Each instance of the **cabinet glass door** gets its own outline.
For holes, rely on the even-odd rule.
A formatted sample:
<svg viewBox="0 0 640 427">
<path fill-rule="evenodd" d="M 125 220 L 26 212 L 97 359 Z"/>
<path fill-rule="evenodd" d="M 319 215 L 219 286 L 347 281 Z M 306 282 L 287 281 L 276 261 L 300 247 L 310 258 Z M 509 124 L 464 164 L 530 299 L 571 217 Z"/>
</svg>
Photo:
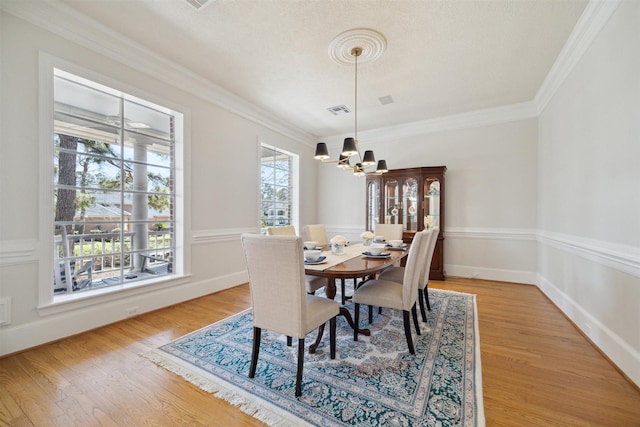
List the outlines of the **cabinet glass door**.
<svg viewBox="0 0 640 427">
<path fill-rule="evenodd" d="M 372 181 L 368 183 L 367 191 L 368 193 L 368 198 L 367 215 L 368 213 L 367 222 L 370 230 L 373 230 L 376 224 L 380 223 L 380 202 L 379 181 Z"/>
<path fill-rule="evenodd" d="M 426 178 L 424 184 L 424 216 L 423 220 L 425 229 L 436 227 L 440 227 L 440 181 L 436 178 Z"/>
<path fill-rule="evenodd" d="M 402 191 L 402 215 L 403 229 L 407 230 L 418 231 L 418 217 L 417 212 L 418 202 L 417 198 L 418 194 L 418 181 L 414 178 L 408 178 L 404 180 Z"/>
<path fill-rule="evenodd" d="M 399 185 L 397 180 L 393 179 L 385 182 L 384 187 L 384 210 L 385 218 L 384 223 L 391 224 L 396 224 L 400 223 L 399 211 L 400 207 L 399 192 Z"/>
</svg>

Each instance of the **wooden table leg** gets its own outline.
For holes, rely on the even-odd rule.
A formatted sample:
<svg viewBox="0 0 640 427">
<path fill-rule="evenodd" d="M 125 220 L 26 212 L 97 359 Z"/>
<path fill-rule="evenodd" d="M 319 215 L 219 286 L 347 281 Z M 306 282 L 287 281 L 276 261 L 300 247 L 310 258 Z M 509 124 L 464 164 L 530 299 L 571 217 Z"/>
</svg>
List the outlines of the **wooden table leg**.
<svg viewBox="0 0 640 427">
<path fill-rule="evenodd" d="M 328 278 L 328 283 L 325 289 L 325 293 L 328 299 L 334 299 L 337 291 L 336 287 L 335 278 Z M 322 338 L 324 331 L 325 324 L 322 324 L 319 328 L 317 337 L 314 343 L 309 346 L 309 353 L 314 354 Z M 341 306 L 339 314 L 345 318 L 352 329 L 356 327 L 355 326 L 352 317 L 349 311 L 346 307 Z M 358 329 L 358 333 L 366 336 L 370 336 L 370 329 Z"/>
</svg>

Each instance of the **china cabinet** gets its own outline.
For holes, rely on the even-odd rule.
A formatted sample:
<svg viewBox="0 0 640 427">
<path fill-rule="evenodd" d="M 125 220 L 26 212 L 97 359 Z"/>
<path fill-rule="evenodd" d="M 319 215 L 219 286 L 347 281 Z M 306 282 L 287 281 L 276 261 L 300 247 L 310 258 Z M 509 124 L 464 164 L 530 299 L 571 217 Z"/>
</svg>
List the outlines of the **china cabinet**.
<svg viewBox="0 0 640 427">
<path fill-rule="evenodd" d="M 403 224 L 403 240 L 409 244 L 417 231 L 433 227 L 439 227 L 439 234 L 432 261 L 429 279 L 444 280 L 444 238 L 445 178 L 446 166 L 437 166 L 391 170 L 383 175 L 368 175 L 366 179 L 366 224 L 367 230 L 373 230 L 375 225 L 379 223 L 396 224 Z"/>
</svg>

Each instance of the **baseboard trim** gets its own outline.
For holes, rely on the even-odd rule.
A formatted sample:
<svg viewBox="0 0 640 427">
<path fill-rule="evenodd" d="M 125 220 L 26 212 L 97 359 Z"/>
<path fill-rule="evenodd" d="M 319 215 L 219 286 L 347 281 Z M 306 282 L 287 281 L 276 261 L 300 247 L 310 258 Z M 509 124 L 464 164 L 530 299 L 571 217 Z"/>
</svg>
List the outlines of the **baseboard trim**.
<svg viewBox="0 0 640 427">
<path fill-rule="evenodd" d="M 138 315 L 196 298 L 244 283 L 248 283 L 248 276 L 246 270 L 197 282 L 190 282 L 137 295 L 132 297 L 110 301 L 100 305 L 99 310 L 94 310 L 91 316 L 87 316 L 87 311 L 82 309 L 41 317 L 34 321 L 14 326 L 10 325 L 0 328 L 0 356 L 5 356 L 91 330 L 99 328 L 122 320 L 128 317 L 127 310 L 134 306 L 138 308 Z"/>
<path fill-rule="evenodd" d="M 586 310 L 549 280 L 541 275 L 537 276 L 537 286 L 601 353 L 637 387 L 640 387 L 640 353 L 620 337 L 595 318 Z"/>
<path fill-rule="evenodd" d="M 451 276 L 469 278 L 475 279 L 492 280 L 504 282 L 510 282 L 533 285 L 536 285 L 536 272 L 513 270 L 490 268 L 469 266 L 461 265 L 445 264 L 445 276 Z"/>
</svg>

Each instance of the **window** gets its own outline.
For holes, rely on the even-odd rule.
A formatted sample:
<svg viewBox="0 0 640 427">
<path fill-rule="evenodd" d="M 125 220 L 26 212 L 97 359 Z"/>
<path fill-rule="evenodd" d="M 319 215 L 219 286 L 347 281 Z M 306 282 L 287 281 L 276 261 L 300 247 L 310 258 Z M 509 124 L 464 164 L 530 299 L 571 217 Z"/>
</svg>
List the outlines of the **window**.
<svg viewBox="0 0 640 427">
<path fill-rule="evenodd" d="M 88 293 L 93 290 L 123 286 L 166 277 L 176 272 L 180 254 L 176 253 L 177 241 L 181 234 L 177 230 L 179 208 L 176 204 L 177 186 L 177 137 L 182 126 L 182 114 L 58 69 L 54 69 L 53 90 L 53 230 L 53 296 Z"/>
<path fill-rule="evenodd" d="M 297 164 L 297 156 L 269 146 L 262 143 L 261 148 L 261 227 L 265 228 L 274 226 L 295 225 L 297 216 L 294 200 L 295 176 L 295 171 Z"/>
</svg>

